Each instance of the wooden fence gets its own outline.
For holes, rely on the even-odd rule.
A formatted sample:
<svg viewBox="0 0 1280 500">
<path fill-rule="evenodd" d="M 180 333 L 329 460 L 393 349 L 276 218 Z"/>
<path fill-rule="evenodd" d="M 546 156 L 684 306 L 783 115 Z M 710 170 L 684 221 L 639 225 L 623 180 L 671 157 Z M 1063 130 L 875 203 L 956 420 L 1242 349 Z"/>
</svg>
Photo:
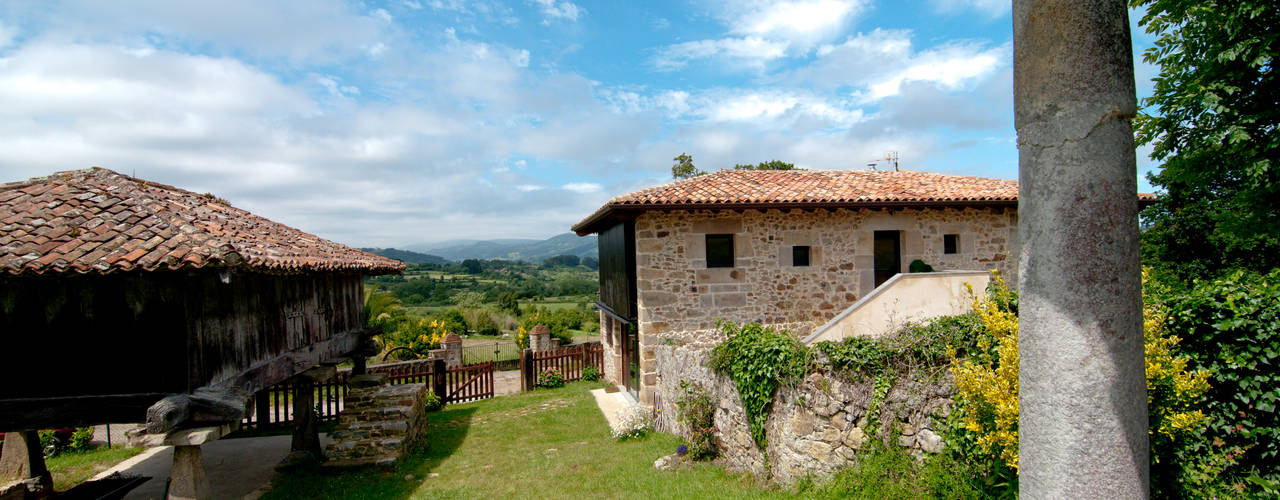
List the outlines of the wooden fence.
<svg viewBox="0 0 1280 500">
<path fill-rule="evenodd" d="M 387 373 L 388 383 L 394 385 L 414 383 L 426 384 L 448 404 L 486 399 L 494 396 L 494 361 L 468 365 L 436 372 L 436 366 L 443 368 L 443 361 L 423 360 L 408 361 L 368 366 L 368 373 Z M 293 383 L 285 382 L 260 391 L 254 397 L 254 411 L 249 412 L 241 423 L 244 428 L 262 428 L 293 423 L 293 405 L 296 387 Z M 320 421 L 336 420 L 342 410 L 348 390 L 347 382 L 351 376 L 350 369 L 342 369 L 328 381 L 313 384 L 314 400 Z"/>
<path fill-rule="evenodd" d="M 604 350 L 602 345 L 598 342 L 577 344 L 541 352 L 537 352 L 527 349 L 522 353 L 521 364 L 521 378 L 522 390 L 528 391 L 537 387 L 537 375 L 549 369 L 555 369 L 561 374 L 566 382 L 581 380 L 585 367 L 594 366 L 599 374 L 603 372 L 603 360 Z"/>
</svg>

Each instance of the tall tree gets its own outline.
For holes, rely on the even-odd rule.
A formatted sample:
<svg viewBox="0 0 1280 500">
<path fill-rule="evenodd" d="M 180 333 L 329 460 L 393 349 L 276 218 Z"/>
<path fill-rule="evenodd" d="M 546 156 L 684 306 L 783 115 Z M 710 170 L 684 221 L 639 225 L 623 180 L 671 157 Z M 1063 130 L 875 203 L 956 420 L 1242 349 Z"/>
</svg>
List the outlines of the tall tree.
<svg viewBox="0 0 1280 500">
<path fill-rule="evenodd" d="M 796 168 L 794 164 L 784 162 L 777 160 L 770 160 L 765 162 L 761 162 L 755 165 L 747 164 L 737 164 L 732 168 L 735 170 L 793 170 Z"/>
<path fill-rule="evenodd" d="M 686 153 L 683 153 L 673 158 L 672 175 L 674 179 L 684 179 L 700 175 L 707 173 L 699 170 L 695 167 L 691 156 Z"/>
<path fill-rule="evenodd" d="M 1264 270 L 1280 266 L 1280 173 L 1280 138 L 1276 135 L 1280 117 L 1280 88 L 1274 74 L 1280 25 L 1280 8 L 1271 0 L 1133 0 L 1130 5 L 1148 10 L 1139 25 L 1158 37 L 1154 46 L 1146 51 L 1143 59 L 1160 67 L 1153 95 L 1142 102 L 1154 112 L 1139 115 L 1135 122 L 1138 143 L 1153 145 L 1152 158 L 1163 163 L 1159 172 L 1148 176 L 1152 183 L 1165 191 L 1158 202 L 1144 211 L 1143 256 L 1149 265 L 1170 270 L 1186 280 L 1210 276 L 1232 267 Z"/>
</svg>

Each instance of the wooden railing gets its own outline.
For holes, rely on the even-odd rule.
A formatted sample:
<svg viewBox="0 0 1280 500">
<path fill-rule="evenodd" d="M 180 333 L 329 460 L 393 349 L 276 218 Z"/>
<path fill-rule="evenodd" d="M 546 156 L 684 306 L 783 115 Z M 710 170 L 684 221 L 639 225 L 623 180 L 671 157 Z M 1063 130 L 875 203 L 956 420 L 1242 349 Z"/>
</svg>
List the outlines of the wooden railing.
<svg viewBox="0 0 1280 500">
<path fill-rule="evenodd" d="M 435 376 L 437 363 L 432 360 L 413 360 L 409 361 L 369 366 L 368 373 L 387 373 L 388 383 L 394 385 L 414 383 L 428 384 L 447 404 L 479 400 L 494 397 L 493 362 L 478 363 L 440 371 L 440 376 Z M 246 428 L 261 428 L 293 423 L 293 404 L 297 388 L 294 383 L 284 382 L 260 391 L 254 396 L 254 411 L 248 412 L 240 424 Z M 343 408 L 348 389 L 347 382 L 351 376 L 350 369 L 341 369 L 328 381 L 313 384 L 315 407 L 321 421 L 336 420 Z M 443 361 L 439 361 L 439 366 L 443 367 Z"/>
<path fill-rule="evenodd" d="M 594 366 L 599 374 L 603 371 L 603 360 L 604 350 L 602 345 L 598 342 L 591 343 L 577 344 L 541 352 L 535 352 L 527 349 L 523 352 L 521 361 L 522 381 L 522 390 L 531 390 L 537 387 L 537 376 L 548 369 L 554 369 L 558 371 L 566 382 L 581 380 L 585 367 Z"/>
</svg>

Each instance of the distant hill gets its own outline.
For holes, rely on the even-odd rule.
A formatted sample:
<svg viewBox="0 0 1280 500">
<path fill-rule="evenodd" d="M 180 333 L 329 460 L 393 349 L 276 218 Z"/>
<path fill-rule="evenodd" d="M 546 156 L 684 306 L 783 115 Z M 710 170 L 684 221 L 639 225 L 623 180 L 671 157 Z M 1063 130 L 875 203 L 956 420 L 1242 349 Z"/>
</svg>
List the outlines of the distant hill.
<svg viewBox="0 0 1280 500">
<path fill-rule="evenodd" d="M 443 264 L 448 262 L 448 260 L 437 255 L 425 254 L 411 251 L 392 248 L 361 248 L 361 250 L 380 256 L 397 260 L 407 263 L 419 264 L 423 263 L 438 264 Z"/>
<path fill-rule="evenodd" d="M 479 259 L 498 259 L 519 260 L 534 263 L 541 263 L 544 259 L 559 255 L 575 255 L 581 257 L 597 257 L 598 251 L 595 235 L 580 237 L 573 233 L 564 233 L 545 240 L 524 239 L 478 240 L 455 240 L 432 245 L 410 245 L 411 249 L 436 255 L 452 261 L 459 261 L 470 258 Z"/>
</svg>

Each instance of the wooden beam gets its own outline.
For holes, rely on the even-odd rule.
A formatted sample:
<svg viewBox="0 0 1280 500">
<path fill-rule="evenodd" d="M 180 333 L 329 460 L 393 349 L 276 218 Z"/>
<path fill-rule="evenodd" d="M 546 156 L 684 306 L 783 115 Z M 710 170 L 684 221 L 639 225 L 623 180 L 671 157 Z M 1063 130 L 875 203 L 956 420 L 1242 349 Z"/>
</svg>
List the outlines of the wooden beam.
<svg viewBox="0 0 1280 500">
<path fill-rule="evenodd" d="M 132 394 L 96 395 L 32 398 L 0 399 L 0 431 L 71 427 L 79 427 L 107 423 L 145 422 L 147 408 L 168 394 L 162 393 L 139 393 Z"/>
<path fill-rule="evenodd" d="M 235 388 L 199 388 L 192 394 L 182 394 L 165 397 L 147 409 L 146 429 L 148 434 L 158 434 L 165 433 L 180 426 L 186 426 L 192 424 L 217 424 L 240 421 L 244 416 L 251 393 Z"/>
</svg>

